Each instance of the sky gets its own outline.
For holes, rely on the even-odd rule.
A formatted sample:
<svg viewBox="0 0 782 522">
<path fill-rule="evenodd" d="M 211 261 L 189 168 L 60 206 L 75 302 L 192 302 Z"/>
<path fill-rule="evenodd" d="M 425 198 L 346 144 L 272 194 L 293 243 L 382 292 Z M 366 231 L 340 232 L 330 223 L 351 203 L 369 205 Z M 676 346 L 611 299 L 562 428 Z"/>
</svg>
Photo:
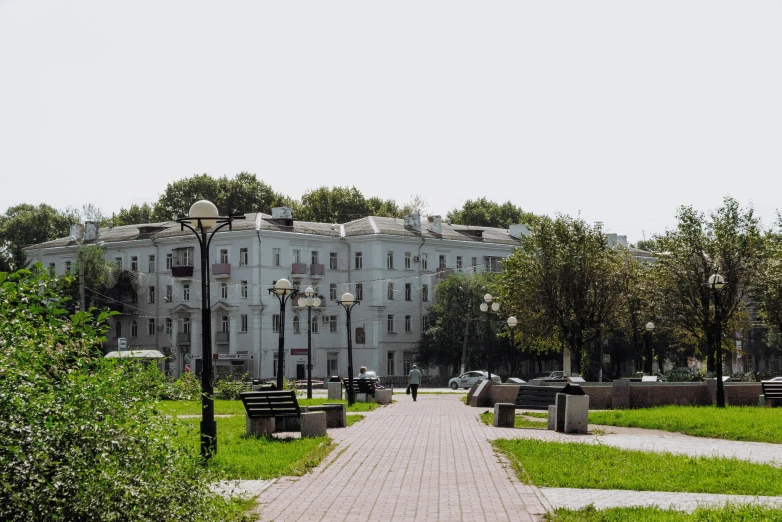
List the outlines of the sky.
<svg viewBox="0 0 782 522">
<path fill-rule="evenodd" d="M 294 197 L 321 186 L 355 186 L 366 195 L 396 200 L 400 206 L 418 194 L 427 201 L 429 213 L 442 215 L 475 197 L 511 202 L 532 213 L 576 215 L 636 241 L 675 226 L 677 209 L 685 204 L 707 213 L 719 207 L 725 195 L 752 206 L 768 227 L 782 206 L 782 7 L 781 1 L 527 1 L 261 2 L 137 1 L 133 2 L 0 0 L 0 213 L 18 203 L 45 203 L 60 209 L 92 203 L 109 215 L 135 203 L 154 202 L 170 182 L 201 173 L 220 176 L 250 171 L 281 193 Z"/>
</svg>

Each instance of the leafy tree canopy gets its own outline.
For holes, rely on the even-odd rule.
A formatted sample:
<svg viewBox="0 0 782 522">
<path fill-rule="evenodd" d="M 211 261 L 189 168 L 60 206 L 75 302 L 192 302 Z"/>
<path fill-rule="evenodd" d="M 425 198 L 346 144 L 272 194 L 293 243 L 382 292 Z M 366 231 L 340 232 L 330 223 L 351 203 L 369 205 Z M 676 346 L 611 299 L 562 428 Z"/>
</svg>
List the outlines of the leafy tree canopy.
<svg viewBox="0 0 782 522">
<path fill-rule="evenodd" d="M 446 215 L 454 224 L 506 228 L 513 224 L 533 224 L 537 218 L 534 214 L 525 211 L 508 201 L 502 205 L 484 198 L 469 200 L 465 202 L 461 209 L 454 209 Z"/>
<path fill-rule="evenodd" d="M 0 257 L 0 270 L 9 271 L 21 268 L 26 265 L 26 256 L 23 250 L 25 246 L 40 243 L 67 236 L 70 231 L 70 225 L 79 222 L 78 217 L 71 213 L 61 212 L 46 204 L 41 204 L 37 206 L 29 204 L 20 204 L 9 208 L 0 218 L 0 249 L 2 253 Z"/>
<path fill-rule="evenodd" d="M 303 196 L 300 204 L 295 205 L 295 218 L 305 221 L 332 223 L 342 223 L 362 218 L 371 215 L 385 216 L 392 217 L 398 215 L 399 209 L 392 200 L 383 200 L 379 198 L 370 198 L 368 201 L 356 187 L 335 187 L 331 188 L 324 186 L 317 189 L 306 192 Z"/>
</svg>

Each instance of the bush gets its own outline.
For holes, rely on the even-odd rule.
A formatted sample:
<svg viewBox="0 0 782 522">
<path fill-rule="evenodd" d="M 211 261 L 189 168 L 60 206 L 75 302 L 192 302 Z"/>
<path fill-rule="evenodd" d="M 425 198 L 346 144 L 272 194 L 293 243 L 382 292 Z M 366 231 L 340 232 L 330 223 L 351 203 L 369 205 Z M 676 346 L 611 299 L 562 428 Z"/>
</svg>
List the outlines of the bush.
<svg viewBox="0 0 782 522">
<path fill-rule="evenodd" d="M 698 375 L 692 373 L 688 371 L 678 370 L 673 370 L 664 374 L 664 378 L 666 382 L 693 382 L 700 381 L 703 379 Z"/>
<path fill-rule="evenodd" d="M 156 366 L 103 359 L 99 346 L 104 339 L 107 313 L 83 312 L 69 316 L 62 310 L 54 281 L 44 274 L 23 270 L 11 275 L 0 272 L 0 367 L 0 470 L 0 519 L 4 521 L 55 520 L 115 521 L 120 520 L 221 520 L 227 511 L 227 503 L 209 491 L 208 485 L 215 477 L 204 471 L 199 458 L 177 441 L 174 421 L 156 412 L 149 384 L 159 379 Z"/>
<path fill-rule="evenodd" d="M 235 381 L 231 379 L 223 379 L 215 382 L 214 387 L 214 398 L 222 400 L 240 400 L 240 394 L 243 390 L 242 381 Z"/>
</svg>

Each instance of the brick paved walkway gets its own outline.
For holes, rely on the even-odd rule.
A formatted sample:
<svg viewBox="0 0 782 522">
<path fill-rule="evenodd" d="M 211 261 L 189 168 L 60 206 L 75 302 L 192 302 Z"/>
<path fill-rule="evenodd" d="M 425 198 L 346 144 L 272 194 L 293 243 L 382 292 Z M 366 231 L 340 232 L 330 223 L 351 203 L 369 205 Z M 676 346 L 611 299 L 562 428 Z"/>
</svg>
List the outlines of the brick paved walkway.
<svg viewBox="0 0 782 522">
<path fill-rule="evenodd" d="M 265 488 L 258 498 L 260 521 L 300 520 L 305 521 L 367 520 L 419 521 L 460 520 L 512 521 L 541 520 L 544 511 L 560 507 L 576 509 L 592 504 L 597 507 L 655 505 L 664 508 L 691 510 L 698 505 L 753 502 L 782 507 L 782 497 L 759 497 L 656 492 L 538 488 L 523 485 L 493 451 L 489 441 L 500 438 L 534 438 L 553 441 L 599 443 L 630 449 L 712 456 L 727 456 L 758 462 L 782 465 L 782 445 L 714 440 L 658 431 L 600 426 L 608 433 L 601 435 L 566 435 L 549 431 L 494 428 L 479 423 L 475 417 L 486 409 L 465 407 L 458 397 L 443 395 L 420 395 L 416 404 L 406 395 L 394 394 L 397 403 L 368 414 L 364 420 L 347 429 L 328 430 L 339 446 L 315 471 L 302 477 L 286 477 Z"/>
</svg>

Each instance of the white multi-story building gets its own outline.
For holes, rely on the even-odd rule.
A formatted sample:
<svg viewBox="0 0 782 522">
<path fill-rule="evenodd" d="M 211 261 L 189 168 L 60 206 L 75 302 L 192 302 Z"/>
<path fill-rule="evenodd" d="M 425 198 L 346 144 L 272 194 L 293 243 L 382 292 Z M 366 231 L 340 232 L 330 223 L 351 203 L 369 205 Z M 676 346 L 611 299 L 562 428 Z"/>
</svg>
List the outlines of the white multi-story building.
<svg viewBox="0 0 782 522">
<path fill-rule="evenodd" d="M 280 304 L 268 291 L 277 279 L 286 278 L 301 290 L 311 285 L 321 297 L 321 305 L 312 310 L 313 376 L 347 375 L 346 312 L 336 301 L 348 290 L 361 302 L 352 311 L 354 369 L 364 365 L 383 376 L 407 375 L 437 281 L 451 272 L 499 271 L 499 261 L 508 256 L 528 231 L 523 225 L 512 225 L 511 230 L 444 224 L 437 215 L 422 222 L 416 214 L 403 219 L 368 217 L 340 225 L 293 221 L 289 208 L 275 209 L 274 216 L 252 214 L 217 233 L 210 245 L 212 343 L 218 374 L 248 374 L 254 378 L 276 377 L 280 327 L 285 329 L 285 377 L 306 378 L 308 310 L 292 299 L 286 311 L 286 324 L 280 324 Z M 112 318 L 108 349 L 115 350 L 119 339 L 127 339 L 128 348 L 156 348 L 169 356 L 165 368 L 175 377 L 186 371 L 200 372 L 202 348 L 200 251 L 195 235 L 174 221 L 99 229 L 92 223 L 72 227 L 71 236 L 28 247 L 28 256 L 56 273 L 75 272 L 79 244 L 102 244 L 106 260 L 117 267 L 106 272 L 109 286 L 125 279 L 134 291 L 117 298 L 121 314 Z"/>
</svg>

